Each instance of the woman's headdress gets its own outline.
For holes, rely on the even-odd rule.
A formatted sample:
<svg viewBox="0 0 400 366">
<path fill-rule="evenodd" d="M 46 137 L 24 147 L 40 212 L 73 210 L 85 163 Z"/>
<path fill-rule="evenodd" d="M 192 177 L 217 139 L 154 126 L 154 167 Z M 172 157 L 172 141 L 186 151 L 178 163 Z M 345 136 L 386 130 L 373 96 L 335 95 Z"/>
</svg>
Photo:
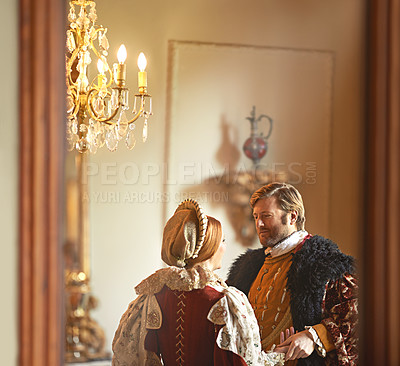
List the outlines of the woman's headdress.
<svg viewBox="0 0 400 366">
<path fill-rule="evenodd" d="M 169 265 L 181 267 L 185 267 L 188 260 L 193 260 L 197 258 L 205 240 L 208 223 L 208 219 L 198 202 L 192 199 L 187 199 L 180 203 L 173 216 L 168 221 L 164 229 L 162 248 L 162 260 Z"/>
</svg>

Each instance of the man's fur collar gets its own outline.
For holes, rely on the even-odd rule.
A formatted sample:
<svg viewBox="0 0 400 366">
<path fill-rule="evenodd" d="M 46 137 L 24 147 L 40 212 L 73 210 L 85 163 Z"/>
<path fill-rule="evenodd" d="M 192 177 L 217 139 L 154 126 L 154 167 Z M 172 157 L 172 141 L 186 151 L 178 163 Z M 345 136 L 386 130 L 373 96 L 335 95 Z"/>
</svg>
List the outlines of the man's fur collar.
<svg viewBox="0 0 400 366">
<path fill-rule="evenodd" d="M 341 252 L 335 243 L 328 239 L 318 236 L 314 236 L 305 241 L 303 247 L 298 252 L 293 255 L 292 264 L 288 272 L 288 279 L 287 286 L 291 296 L 291 303 L 292 315 L 295 329 L 300 331 L 304 330 L 304 326 L 317 324 L 321 322 L 322 311 L 321 306 L 326 284 L 329 281 L 335 281 L 341 278 L 345 274 L 354 272 L 354 262 L 353 258 Z"/>
<path fill-rule="evenodd" d="M 234 286 L 240 290 L 248 296 L 249 291 L 251 286 L 254 281 L 264 262 L 265 258 L 264 248 L 258 248 L 260 249 L 252 250 L 250 249 L 238 257 L 234 262 L 230 268 L 228 275 L 227 281 L 226 281 L 229 286 Z"/>
</svg>

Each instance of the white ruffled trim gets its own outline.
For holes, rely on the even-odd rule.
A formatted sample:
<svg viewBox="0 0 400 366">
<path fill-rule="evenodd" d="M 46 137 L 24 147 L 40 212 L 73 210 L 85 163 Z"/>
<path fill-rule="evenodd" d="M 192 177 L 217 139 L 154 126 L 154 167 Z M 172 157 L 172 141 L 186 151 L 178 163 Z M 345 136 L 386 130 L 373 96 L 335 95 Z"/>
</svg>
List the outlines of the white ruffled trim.
<svg viewBox="0 0 400 366">
<path fill-rule="evenodd" d="M 275 245 L 269 252 L 273 258 L 274 257 L 280 256 L 289 252 L 293 250 L 297 245 L 301 243 L 308 234 L 308 232 L 304 230 L 300 230 L 293 233 L 282 241 Z"/>
<path fill-rule="evenodd" d="M 202 289 L 208 285 L 219 284 L 223 287 L 227 287 L 224 281 L 220 278 L 212 271 L 201 264 L 198 264 L 189 269 L 172 266 L 161 269 L 152 274 L 135 287 L 136 292 L 138 295 L 145 294 L 154 294 L 160 292 L 165 285 L 172 290 L 187 291 L 191 291 L 195 289 Z"/>
</svg>

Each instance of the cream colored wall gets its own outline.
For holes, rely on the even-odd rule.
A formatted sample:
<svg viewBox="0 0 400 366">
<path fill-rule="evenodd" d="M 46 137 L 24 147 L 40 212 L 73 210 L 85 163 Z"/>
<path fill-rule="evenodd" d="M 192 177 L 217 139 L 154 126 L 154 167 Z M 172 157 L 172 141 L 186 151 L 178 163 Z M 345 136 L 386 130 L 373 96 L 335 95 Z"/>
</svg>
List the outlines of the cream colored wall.
<svg viewBox="0 0 400 366">
<path fill-rule="evenodd" d="M 2 252 L 1 256 L 0 275 L 2 282 L 2 293 L 0 307 L 2 330 L 0 337 L 0 351 L 3 365 L 17 365 L 17 248 L 17 211 L 18 173 L 17 169 L 18 157 L 17 135 L 18 129 L 17 93 L 18 73 L 18 46 L 17 17 L 18 3 L 13 0 L 4 0 L 2 4 L 0 27 L 1 43 L 4 56 L 0 60 L 0 67 L 2 71 L 2 80 L 3 86 L 0 91 L 1 108 L 0 129 L 0 164 L 1 168 L 0 195 L 1 208 L 0 213 L 0 230 L 2 234 L 1 244 Z"/>
<path fill-rule="evenodd" d="M 330 231 L 321 234 L 329 235 L 346 252 L 356 256 L 360 240 L 362 164 L 363 109 L 364 33 L 365 6 L 363 1 L 331 0 L 274 1 L 256 0 L 249 2 L 221 0 L 184 1 L 180 0 L 148 0 L 144 2 L 125 0 L 97 0 L 99 23 L 109 28 L 108 34 L 111 46 L 109 61 L 114 62 L 119 43 L 125 43 L 128 50 L 128 84 L 133 92 L 136 87 L 136 56 L 143 50 L 148 58 L 149 89 L 154 99 L 154 115 L 149 122 L 149 138 L 145 144 L 140 141 L 132 152 L 121 145 L 115 153 L 100 151 L 92 157 L 90 202 L 92 255 L 92 289 L 100 301 L 99 308 L 92 314 L 106 330 L 108 349 L 121 314 L 134 297 L 133 286 L 161 265 L 159 252 L 164 222 L 162 201 L 153 194 L 164 192 L 162 170 L 166 134 L 168 45 L 169 40 L 208 42 L 329 51 L 334 53 L 333 99 L 332 104 L 331 159 L 330 213 Z M 233 242 L 231 257 L 244 250 Z M 207 107 L 207 98 L 211 95 L 195 101 Z M 226 226 L 227 236 L 232 236 L 230 227 Z M 219 211 L 209 212 L 219 217 Z M 208 138 L 214 138 L 211 130 Z M 291 104 L 286 108 L 297 108 Z M 226 273 L 227 264 L 222 273 Z"/>
</svg>

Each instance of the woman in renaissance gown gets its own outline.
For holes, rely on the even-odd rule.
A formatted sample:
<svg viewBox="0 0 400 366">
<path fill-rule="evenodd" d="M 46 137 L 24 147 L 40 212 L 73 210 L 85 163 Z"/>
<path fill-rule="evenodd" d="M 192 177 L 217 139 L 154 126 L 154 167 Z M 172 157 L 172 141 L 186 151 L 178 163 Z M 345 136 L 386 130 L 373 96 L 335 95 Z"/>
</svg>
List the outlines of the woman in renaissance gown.
<svg viewBox="0 0 400 366">
<path fill-rule="evenodd" d="M 238 290 L 228 286 L 213 272 L 220 267 L 226 247 L 220 222 L 212 217 L 206 216 L 197 202 L 193 200 L 185 200 L 178 207 L 164 228 L 161 257 L 168 267 L 158 270 L 139 284 L 135 289 L 138 296 L 130 305 L 122 317 L 113 342 L 113 366 L 181 365 L 196 366 L 283 365 L 284 354 L 264 353 L 261 348 L 259 330 L 255 316 L 246 296 Z"/>
</svg>

